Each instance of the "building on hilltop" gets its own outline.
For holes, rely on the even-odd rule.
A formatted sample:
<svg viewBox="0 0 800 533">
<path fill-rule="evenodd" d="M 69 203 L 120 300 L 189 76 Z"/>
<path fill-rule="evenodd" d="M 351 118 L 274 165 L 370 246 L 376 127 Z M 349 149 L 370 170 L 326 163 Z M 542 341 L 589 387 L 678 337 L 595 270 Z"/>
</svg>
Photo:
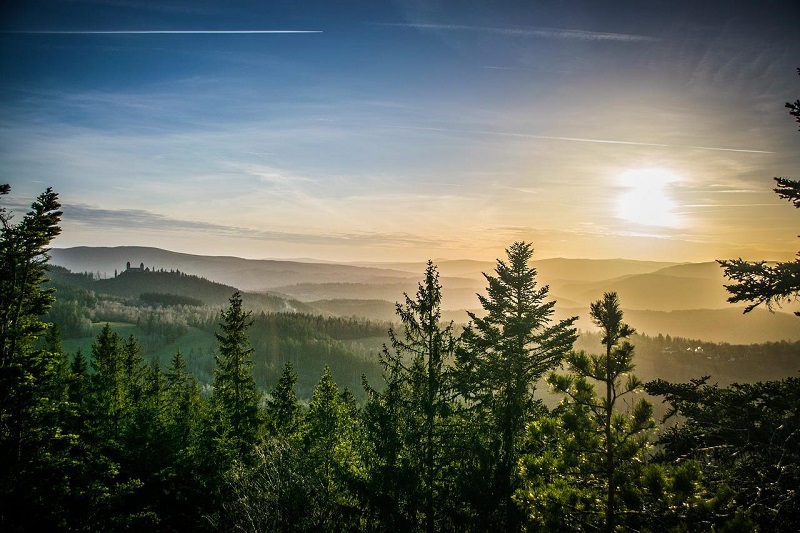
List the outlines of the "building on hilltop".
<svg viewBox="0 0 800 533">
<path fill-rule="evenodd" d="M 144 263 L 142 262 L 139 267 L 131 267 L 131 263 L 128 261 L 126 264 L 126 268 L 125 272 L 149 272 L 150 270 L 149 268 L 145 268 Z"/>
</svg>

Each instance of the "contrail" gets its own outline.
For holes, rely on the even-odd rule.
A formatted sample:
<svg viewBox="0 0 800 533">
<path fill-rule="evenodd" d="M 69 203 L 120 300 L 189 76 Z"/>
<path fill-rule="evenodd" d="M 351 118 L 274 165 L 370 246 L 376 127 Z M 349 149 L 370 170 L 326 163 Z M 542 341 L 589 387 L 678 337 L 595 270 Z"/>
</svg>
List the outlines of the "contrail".
<svg viewBox="0 0 800 533">
<path fill-rule="evenodd" d="M 377 25 L 448 31 L 458 30 L 463 31 L 472 31 L 496 33 L 512 36 L 525 36 L 556 39 L 568 39 L 588 41 L 626 41 L 630 42 L 641 41 L 657 41 L 661 39 L 648 36 L 581 30 L 536 27 L 524 28 L 505 28 L 448 24 L 404 23 L 373 23 Z"/>
<path fill-rule="evenodd" d="M 139 35 L 162 34 L 301 34 L 324 33 L 320 30 L 128 30 L 106 31 L 56 31 L 44 30 L 40 31 L 28 30 L 21 31 L 2 31 L 0 33 L 11 34 L 31 34 L 54 35 Z"/>
<path fill-rule="evenodd" d="M 403 126 L 392 126 L 401 129 L 408 129 L 445 132 L 467 134 L 477 134 L 537 139 L 563 141 L 606 144 L 676 148 L 684 148 L 702 150 L 745 153 L 768 154 L 774 154 L 775 152 L 759 150 L 740 149 L 716 147 L 687 145 L 679 145 L 616 140 L 571 137 L 551 136 L 521 133 L 503 132 L 476 130 L 462 130 L 441 128 L 425 127 Z"/>
</svg>

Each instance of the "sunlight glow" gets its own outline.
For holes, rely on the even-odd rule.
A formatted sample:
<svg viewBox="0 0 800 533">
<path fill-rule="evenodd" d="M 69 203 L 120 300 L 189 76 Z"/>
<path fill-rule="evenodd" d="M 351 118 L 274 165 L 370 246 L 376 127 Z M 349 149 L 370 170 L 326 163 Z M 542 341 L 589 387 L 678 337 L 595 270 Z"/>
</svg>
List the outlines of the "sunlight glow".
<svg viewBox="0 0 800 533">
<path fill-rule="evenodd" d="M 646 168 L 642 169 L 632 169 L 622 173 L 619 177 L 620 184 L 628 189 L 618 198 L 617 216 L 625 220 L 638 224 L 650 226 L 673 227 L 680 225 L 680 217 L 674 212 L 677 205 L 669 194 L 669 185 L 680 180 L 679 178 L 667 170 L 659 168 Z"/>
</svg>

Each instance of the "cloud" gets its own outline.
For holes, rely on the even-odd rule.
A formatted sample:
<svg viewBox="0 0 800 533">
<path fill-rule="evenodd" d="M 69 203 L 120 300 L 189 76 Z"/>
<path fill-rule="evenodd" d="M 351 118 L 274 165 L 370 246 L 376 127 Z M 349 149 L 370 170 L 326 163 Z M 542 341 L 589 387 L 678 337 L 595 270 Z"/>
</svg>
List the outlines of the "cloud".
<svg viewBox="0 0 800 533">
<path fill-rule="evenodd" d="M 297 185 L 311 183 L 315 180 L 302 176 L 294 175 L 283 170 L 276 168 L 262 165 L 231 162 L 223 165 L 232 172 L 256 177 L 260 182 L 272 185 L 277 188 L 291 188 Z"/>
<path fill-rule="evenodd" d="M 773 154 L 774 152 L 759 150 L 732 148 L 688 145 L 679 145 L 659 143 L 653 143 L 619 140 L 540 135 L 524 133 L 504 132 L 481 130 L 463 130 L 442 128 L 407 126 L 394 126 L 401 129 L 414 129 L 428 131 L 436 131 L 467 134 L 477 134 L 550 140 L 576 142 L 621 145 L 652 147 L 683 148 L 689 149 L 715 151 L 748 153 L 763 154 Z"/>
<path fill-rule="evenodd" d="M 75 4 L 85 4 L 137 10 L 168 13 L 191 14 L 217 14 L 220 12 L 215 7 L 213 10 L 207 2 L 200 2 L 196 0 L 187 1 L 183 0 L 159 0 L 155 1 L 149 0 L 67 0 Z"/>
<path fill-rule="evenodd" d="M 324 33 L 320 30 L 110 30 L 88 31 L 63 31 L 41 30 L 21 30 L 17 31 L 0 31 L 0 33 L 11 34 L 38 35 L 162 35 L 221 34 L 221 35 L 232 34 L 236 35 L 243 34 L 307 34 Z"/>
<path fill-rule="evenodd" d="M 467 31 L 500 34 L 510 36 L 533 37 L 564 40 L 595 41 L 647 42 L 659 41 L 659 39 L 649 36 L 604 32 L 598 32 L 582 30 L 534 27 L 524 28 L 504 28 L 448 24 L 400 23 L 377 23 L 378 25 L 440 31 Z"/>
<path fill-rule="evenodd" d="M 398 232 L 368 232 L 308 233 L 275 231 L 220 224 L 202 221 L 177 219 L 146 210 L 136 209 L 105 209 L 79 204 L 62 205 L 64 222 L 105 229 L 153 230 L 175 232 L 191 232 L 254 240 L 279 242 L 295 244 L 331 245 L 398 246 L 404 247 L 433 246 L 446 246 L 445 240 Z"/>
</svg>

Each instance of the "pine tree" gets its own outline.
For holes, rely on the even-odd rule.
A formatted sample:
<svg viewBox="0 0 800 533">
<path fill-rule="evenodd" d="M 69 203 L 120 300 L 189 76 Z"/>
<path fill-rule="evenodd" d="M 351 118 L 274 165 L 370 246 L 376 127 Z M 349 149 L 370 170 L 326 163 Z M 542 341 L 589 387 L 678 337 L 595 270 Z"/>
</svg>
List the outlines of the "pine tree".
<svg viewBox="0 0 800 533">
<path fill-rule="evenodd" d="M 128 402 L 127 355 L 123 347 L 121 337 L 111 329 L 110 324 L 106 323 L 92 346 L 91 365 L 94 371 L 91 377 L 91 395 L 95 437 L 98 443 L 117 449 L 121 446 L 121 439 L 128 413 L 127 406 Z"/>
<path fill-rule="evenodd" d="M 221 450 L 229 461 L 245 458 L 258 440 L 260 429 L 259 396 L 252 373 L 253 362 L 252 357 L 253 352 L 247 336 L 247 330 L 252 323 L 249 312 L 244 312 L 241 294 L 237 291 L 229 300 L 229 308 L 222 313 L 221 332 L 215 334 L 218 344 L 213 382 L 212 402 L 215 420 L 215 429 L 219 442 L 223 445 Z"/>
<path fill-rule="evenodd" d="M 455 393 L 451 368 L 456 343 L 452 322 L 443 326 L 441 322 L 441 289 L 437 268 L 429 260 L 423 282 L 419 284 L 415 298 L 405 296 L 405 304 L 397 304 L 397 313 L 402 323 L 403 332 L 399 336 L 393 329 L 389 330 L 391 349 L 384 347 L 381 359 L 387 388 L 382 398 L 373 407 L 379 426 L 372 426 L 389 434 L 373 436 L 373 440 L 387 438 L 386 442 L 377 446 L 377 452 L 387 454 L 379 459 L 383 471 L 373 472 L 374 479 L 380 483 L 384 498 L 399 498 L 403 501 L 384 501 L 380 506 L 393 514 L 401 510 L 403 517 L 394 516 L 391 520 L 395 523 L 403 522 L 420 525 L 428 532 L 443 528 L 442 503 L 448 492 L 446 473 L 451 464 L 447 457 L 452 428 L 451 423 L 456 406 Z M 390 473 L 397 470 L 401 463 L 402 473 L 398 484 L 389 478 Z"/>
<path fill-rule="evenodd" d="M 725 276 L 734 283 L 725 286 L 731 295 L 727 300 L 732 303 L 749 302 L 744 311 L 746 313 L 763 304 L 770 310 L 784 302 L 800 300 L 800 251 L 793 261 L 778 262 L 770 265 L 766 261 L 750 262 L 741 259 L 722 260 L 716 261 L 723 267 Z M 800 181 L 782 177 L 774 177 L 777 186 L 773 191 L 781 198 L 787 200 L 796 208 L 800 208 Z M 790 109 L 790 113 L 800 124 L 800 99 L 794 103 L 787 102 L 786 107 Z M 794 314 L 800 316 L 800 310 Z M 800 76 L 800 67 L 797 72 Z"/>
<path fill-rule="evenodd" d="M 0 205 L 0 529 L 23 527 L 24 523 L 46 525 L 54 510 L 44 499 L 51 468 L 57 468 L 51 445 L 56 444 L 61 433 L 58 420 L 59 402 L 51 394 L 58 394 L 61 354 L 37 347 L 37 342 L 49 327 L 42 319 L 54 302 L 54 289 L 45 288 L 49 244 L 61 231 L 59 225 L 61 213 L 57 195 L 49 188 L 31 204 L 31 210 L 15 225 L 12 214 Z M 10 192 L 10 185 L 0 185 L 0 198 Z"/>
<path fill-rule="evenodd" d="M 296 395 L 295 388 L 298 379 L 291 363 L 287 362 L 266 406 L 266 414 L 269 431 L 273 436 L 284 437 L 291 437 L 299 434 L 301 421 L 301 409 Z"/>
<path fill-rule="evenodd" d="M 659 439 L 658 466 L 665 469 L 689 461 L 698 471 L 699 488 L 710 493 L 700 505 L 673 506 L 670 513 L 662 513 L 660 517 L 680 523 L 696 523 L 700 517 L 710 531 L 735 531 L 733 524 L 751 520 L 747 531 L 800 531 L 800 501 L 797 490 L 800 484 L 800 377 L 794 376 L 782 380 L 753 383 L 734 383 L 727 387 L 708 383 L 709 375 L 686 383 L 672 383 L 659 379 L 645 384 L 647 392 L 655 396 L 662 396 L 670 408 L 663 421 L 675 416 L 674 423 L 666 426 Z"/>
<path fill-rule="evenodd" d="M 202 483 L 198 480 L 197 461 L 203 405 L 200 389 L 196 378 L 187 371 L 187 366 L 182 354 L 178 349 L 164 375 L 164 404 L 163 409 L 165 421 L 165 467 L 158 474 L 164 487 L 165 497 L 164 512 L 160 513 L 166 529 L 198 529 L 203 523 L 200 515 Z"/>
<path fill-rule="evenodd" d="M 367 450 L 368 480 L 364 496 L 368 509 L 368 514 L 375 523 L 375 529 L 386 531 L 397 531 L 410 530 L 413 523 L 406 508 L 406 497 L 416 490 L 415 477 L 406 458 L 404 439 L 407 432 L 406 424 L 411 422 L 404 414 L 404 408 L 410 404 L 408 388 L 399 364 L 385 367 L 383 377 L 385 383 L 382 391 L 378 391 L 371 387 L 365 377 L 363 385 L 368 397 L 363 413 L 369 446 Z"/>
<path fill-rule="evenodd" d="M 566 395 L 563 419 L 564 434 L 570 443 L 565 449 L 571 450 L 576 456 L 564 460 L 572 464 L 580 464 L 579 477 L 574 480 L 575 484 L 583 483 L 586 508 L 580 512 L 586 515 L 579 518 L 583 524 L 601 525 L 610 533 L 621 523 L 623 503 L 618 501 L 618 494 L 633 487 L 633 483 L 626 483 L 639 475 L 631 469 L 641 463 L 651 430 L 655 427 L 652 417 L 653 409 L 650 403 L 642 398 L 625 412 L 620 404 L 627 397 L 641 391 L 644 385 L 632 374 L 634 347 L 627 340 L 635 331 L 622 321 L 623 315 L 616 293 L 605 293 L 603 298 L 591 304 L 590 314 L 593 321 L 601 330 L 605 355 L 588 355 L 584 352 L 567 354 L 566 361 L 570 374 L 566 375 L 550 374 L 548 381 L 556 391 Z M 587 501 L 603 501 L 600 510 Z M 597 395 L 594 382 L 600 385 L 602 396 Z"/>
<path fill-rule="evenodd" d="M 496 276 L 485 274 L 488 296 L 479 295 L 479 301 L 488 314 L 482 318 L 470 312 L 471 322 L 462 335 L 462 346 L 457 353 L 460 388 L 465 398 L 475 406 L 487 412 L 490 427 L 485 430 L 494 436 L 494 454 L 497 458 L 494 474 L 493 504 L 505 511 L 498 519 L 508 531 L 517 529 L 517 512 L 511 498 L 518 485 L 515 472 L 526 424 L 530 422 L 536 410 L 534 395 L 537 384 L 544 374 L 558 365 L 576 340 L 575 317 L 551 325 L 555 302 L 547 300 L 549 286 L 537 287 L 536 269 L 529 265 L 533 250 L 530 244 L 517 242 L 507 249 L 508 262 L 497 260 Z"/>
<path fill-rule="evenodd" d="M 175 450 L 185 450 L 190 446 L 192 436 L 200 414 L 200 391 L 196 378 L 188 372 L 186 362 L 180 350 L 178 350 L 172 360 L 165 374 L 166 398 L 166 407 L 168 419 L 171 426 Z"/>
<path fill-rule="evenodd" d="M 94 372 L 90 375 L 88 397 L 82 410 L 87 416 L 82 453 L 87 454 L 87 496 L 90 507 L 85 528 L 96 529 L 146 527 L 153 524 L 151 518 L 140 515 L 134 503 L 142 486 L 142 472 L 137 463 L 140 454 L 136 453 L 134 441 L 140 437 L 136 423 L 137 406 L 132 399 L 132 392 L 141 397 L 131 376 L 141 374 L 128 366 L 135 358 L 135 340 L 124 343 L 120 335 L 112 330 L 109 324 L 105 324 L 92 346 L 91 366 Z"/>
</svg>

